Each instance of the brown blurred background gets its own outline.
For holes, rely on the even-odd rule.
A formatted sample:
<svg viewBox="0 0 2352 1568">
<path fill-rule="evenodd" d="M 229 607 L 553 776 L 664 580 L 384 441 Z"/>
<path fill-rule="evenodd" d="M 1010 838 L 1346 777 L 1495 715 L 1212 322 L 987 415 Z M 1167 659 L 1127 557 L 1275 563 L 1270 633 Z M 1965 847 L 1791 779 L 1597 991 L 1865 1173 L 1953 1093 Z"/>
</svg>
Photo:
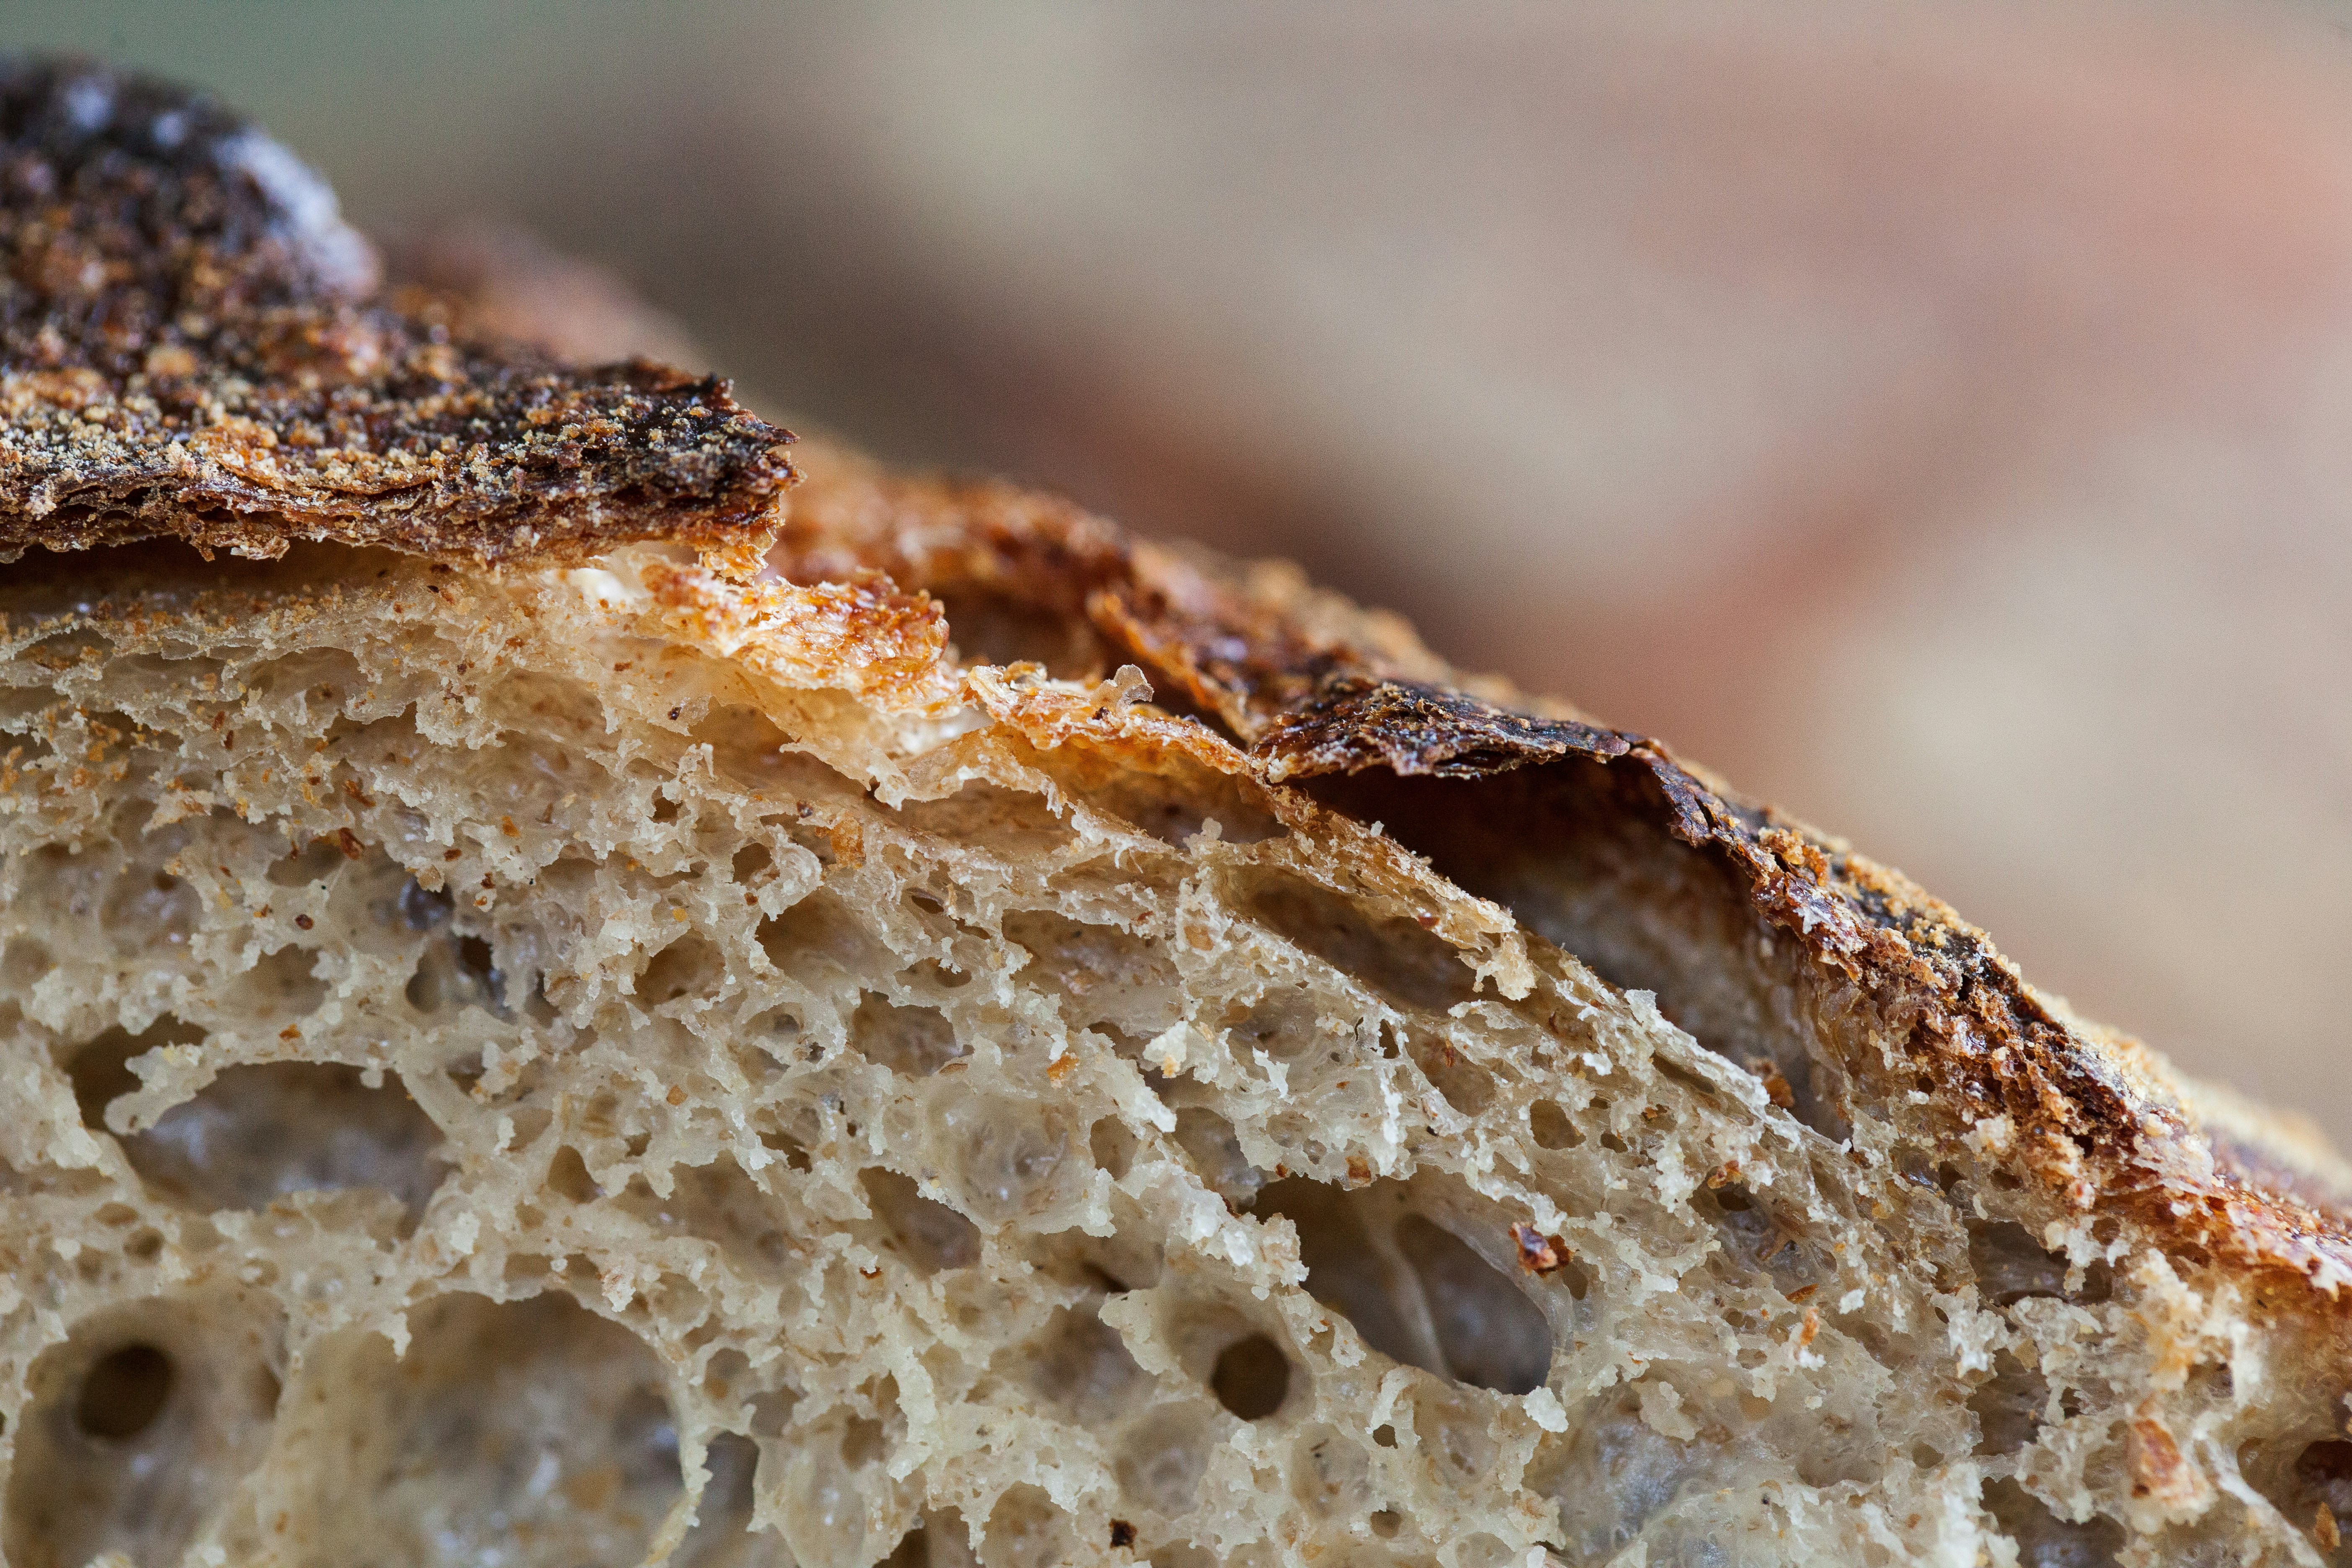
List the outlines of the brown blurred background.
<svg viewBox="0 0 2352 1568">
<path fill-rule="evenodd" d="M 1327 582 L 1412 615 L 1440 649 L 1649 732 L 1916 875 L 1989 928 L 2035 980 L 2176 1056 L 2352 1135 L 2352 1055 L 2338 1004 L 2352 952 L 2352 49 L 2343 12 L 2274 5 L 1681 4 L 664 5 L 16 2 L 0 42 L 101 52 L 214 85 L 328 173 L 365 226 L 511 219 L 611 268 L 681 319 L 766 413 L 827 425 L 902 461 L 999 470 L 1057 488 L 1139 527 L 1301 560 Z"/>
</svg>

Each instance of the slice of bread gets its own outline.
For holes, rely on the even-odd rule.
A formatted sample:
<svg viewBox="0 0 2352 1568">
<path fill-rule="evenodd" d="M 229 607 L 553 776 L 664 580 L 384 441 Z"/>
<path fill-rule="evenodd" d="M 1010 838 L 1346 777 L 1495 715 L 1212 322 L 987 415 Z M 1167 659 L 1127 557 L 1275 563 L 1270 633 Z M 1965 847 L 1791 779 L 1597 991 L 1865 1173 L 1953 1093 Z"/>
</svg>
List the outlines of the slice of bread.
<svg viewBox="0 0 2352 1568">
<path fill-rule="evenodd" d="M 1399 624 L 1255 567 L 1136 542 L 1062 503 L 1003 486 L 901 479 L 816 441 L 782 519 L 782 437 L 706 383 L 643 363 L 585 371 L 473 334 L 532 312 L 372 281 L 373 256 L 290 156 L 203 101 L 89 67 L 17 66 L 0 75 L 9 271 L 1 510 L 0 790 L 0 1550 L 14 1568 L 135 1564 L 1278 1564 L 2340 1563 L 2352 1492 L 2347 1170 L 2315 1138 L 2202 1087 L 2031 990 L 1979 932 L 1906 881 L 1626 734 L 1449 669 Z"/>
</svg>

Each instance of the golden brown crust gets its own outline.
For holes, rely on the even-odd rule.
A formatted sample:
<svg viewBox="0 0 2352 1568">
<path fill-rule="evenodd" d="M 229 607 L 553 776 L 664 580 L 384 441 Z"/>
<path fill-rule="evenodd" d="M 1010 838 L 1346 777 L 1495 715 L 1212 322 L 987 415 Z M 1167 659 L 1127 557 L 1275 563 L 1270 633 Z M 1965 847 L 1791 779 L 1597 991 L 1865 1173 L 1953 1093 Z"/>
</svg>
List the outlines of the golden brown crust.
<svg viewBox="0 0 2352 1568">
<path fill-rule="evenodd" d="M 724 384 L 640 361 L 574 371 L 523 346 L 469 338 L 450 305 L 415 289 L 380 297 L 374 253 L 338 218 L 331 192 L 280 146 L 209 100 L 168 85 L 83 63 L 21 60 L 0 64 L 0 240 L 12 286 L 0 300 L 0 560 L 36 543 L 65 550 L 163 534 L 247 554 L 272 555 L 294 539 L 328 540 L 479 560 L 581 557 L 616 542 L 661 536 L 708 548 L 740 546 L 770 530 L 789 470 L 779 450 L 788 437 L 735 405 Z"/>
<path fill-rule="evenodd" d="M 1123 532 L 1066 500 L 999 481 L 898 475 L 830 439 L 816 437 L 806 447 L 819 456 L 809 482 L 797 489 L 770 563 L 795 581 L 840 579 L 862 569 L 884 573 L 905 585 L 937 594 L 978 594 L 1001 597 L 1034 612 L 1074 621 L 1086 619 L 1090 595 L 1131 575 L 1131 551 Z"/>
<path fill-rule="evenodd" d="M 2352 1205 L 2336 1162 L 2221 1097 L 2187 1084 L 2137 1043 L 2063 1016 L 2036 994 L 1985 935 L 1905 878 L 1676 760 L 1664 745 L 1449 669 L 1397 622 L 1312 590 L 1289 570 L 1240 565 L 1126 541 L 1106 525 L 1037 497 L 887 476 L 822 449 L 811 465 L 814 508 L 800 509 L 772 562 L 802 579 L 856 564 L 889 573 L 908 589 L 940 589 L 940 563 L 956 584 L 985 580 L 1039 613 L 1064 613 L 1076 595 L 1107 658 L 1139 661 L 1162 692 L 1222 724 L 1271 784 L 1368 772 L 1477 782 L 1514 774 L 1513 789 L 1588 788 L 1568 770 L 1604 767 L 1620 778 L 1611 806 L 1714 857 L 1731 870 L 1768 929 L 1794 935 L 1813 962 L 1861 989 L 1907 1032 L 1906 1053 L 1960 1124 L 2006 1116 L 2021 1163 L 2101 1212 L 2129 1212 L 2179 1247 L 2261 1274 L 2289 1271 L 2328 1290 L 2352 1280 Z"/>
</svg>

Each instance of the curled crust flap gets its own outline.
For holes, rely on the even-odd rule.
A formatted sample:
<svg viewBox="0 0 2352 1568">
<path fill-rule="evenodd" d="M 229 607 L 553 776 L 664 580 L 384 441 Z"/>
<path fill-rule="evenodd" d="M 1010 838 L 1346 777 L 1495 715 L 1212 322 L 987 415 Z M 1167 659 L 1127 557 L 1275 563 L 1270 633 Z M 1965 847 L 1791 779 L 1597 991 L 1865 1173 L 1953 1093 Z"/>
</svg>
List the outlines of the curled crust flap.
<svg viewBox="0 0 2352 1568">
<path fill-rule="evenodd" d="M 1874 999 L 1958 1125 L 1977 1124 L 2080 1210 L 2129 1210 L 2175 1243 L 2265 1274 L 2298 1274 L 2335 1298 L 2352 1275 L 2352 1190 L 2344 1163 L 2294 1124 L 2183 1078 L 2138 1043 L 2076 1018 L 2028 985 L 1986 935 L 1907 879 L 1828 837 L 1740 796 L 1650 738 L 1598 725 L 1571 710 L 1453 669 L 1422 646 L 1403 622 L 1314 589 L 1291 567 L 1238 564 L 1131 541 L 1066 505 L 1009 489 L 895 477 L 822 443 L 772 565 L 801 582 L 857 567 L 883 570 L 908 589 L 985 589 L 1023 598 L 1037 615 L 1073 617 L 1098 642 L 1102 662 L 1140 664 L 1161 699 L 1209 717 L 1240 745 L 1253 772 L 1270 784 L 1355 774 L 1434 778 L 1490 798 L 1458 802 L 1465 815 L 1505 813 L 1589 789 L 1593 766 L 1606 770 L 1610 812 L 1698 848 L 1731 871 L 1761 929 L 1794 937 L 1813 963 Z"/>
<path fill-rule="evenodd" d="M 1284 574 L 1177 557 L 1138 545 L 1129 582 L 1097 595 L 1101 628 L 1154 662 L 1234 729 L 1264 778 L 1283 782 L 1366 772 L 1501 782 L 1534 795 L 1575 787 L 1559 765 L 1584 762 L 1631 773 L 1611 795 L 1618 809 L 1720 858 L 1744 886 L 1759 922 L 1798 940 L 1815 961 L 1877 998 L 1884 1016 L 1907 1025 L 1909 1050 L 1928 1066 L 1956 1121 L 2018 1129 L 2013 1152 L 2082 1209 L 2131 1209 L 2161 1236 L 2263 1272 L 2291 1271 L 2337 1295 L 2352 1279 L 2352 1197 L 2342 1163 L 2290 1124 L 2249 1111 L 2236 1097 L 2187 1081 L 2138 1042 L 2070 1016 L 2029 986 L 1987 935 L 1906 878 L 1830 837 L 1738 795 L 1652 738 L 1599 727 L 1564 707 L 1530 700 L 1502 683 L 1466 678 L 1440 665 L 1392 618 L 1355 610 Z"/>
<path fill-rule="evenodd" d="M 474 560 L 577 559 L 620 542 L 659 536 L 713 550 L 763 541 L 792 472 L 780 452 L 788 437 L 735 405 L 725 384 L 641 361 L 573 370 L 534 350 L 468 338 L 452 304 L 414 289 L 384 292 L 374 251 L 340 218 L 331 191 L 281 146 L 203 96 L 85 63 L 0 62 L 0 246 L 7 267 L 0 328 L 0 561 L 34 543 L 68 550 L 166 534 L 252 556 L 276 556 L 296 539 L 327 540 Z"/>
</svg>

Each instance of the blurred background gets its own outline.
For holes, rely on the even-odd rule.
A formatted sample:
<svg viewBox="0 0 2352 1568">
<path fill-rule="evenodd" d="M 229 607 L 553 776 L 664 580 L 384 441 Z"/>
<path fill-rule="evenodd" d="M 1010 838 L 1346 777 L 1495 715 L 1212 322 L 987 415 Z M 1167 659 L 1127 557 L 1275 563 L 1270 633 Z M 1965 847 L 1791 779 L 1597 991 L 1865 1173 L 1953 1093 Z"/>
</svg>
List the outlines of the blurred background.
<svg viewBox="0 0 2352 1568">
<path fill-rule="evenodd" d="M 2342 1005 L 2352 954 L 2352 11 L 2258 4 L 1553 3 L 716 5 L 11 0 L 0 43 L 98 52 L 212 85 L 327 173 L 366 227 L 507 220 L 603 264 L 675 315 L 764 414 L 841 432 L 901 462 L 1003 472 L 1056 489 L 1142 530 L 1302 560 L 1323 581 L 1411 615 L 1440 650 L 1644 731 L 1913 874 L 1986 927 L 2041 985 L 2352 1141 L 2352 1056 Z"/>
</svg>

